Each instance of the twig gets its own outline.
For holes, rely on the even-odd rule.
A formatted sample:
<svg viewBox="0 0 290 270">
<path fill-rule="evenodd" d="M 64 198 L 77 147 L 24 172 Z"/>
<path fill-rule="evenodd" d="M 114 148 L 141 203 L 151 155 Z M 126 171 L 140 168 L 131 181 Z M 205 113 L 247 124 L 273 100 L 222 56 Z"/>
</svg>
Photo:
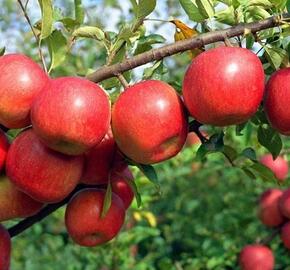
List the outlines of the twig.
<svg viewBox="0 0 290 270">
<path fill-rule="evenodd" d="M 128 59 L 120 63 L 115 64 L 110 66 L 105 66 L 92 73 L 87 76 L 88 79 L 94 82 L 98 82 L 115 76 L 115 74 L 124 73 L 124 72 L 135 68 L 153 61 L 160 60 L 166 57 L 185 51 L 195 48 L 203 47 L 205 45 L 220 41 L 224 41 L 225 36 L 229 38 L 242 35 L 246 32 L 250 32 L 254 33 L 262 30 L 272 28 L 280 25 L 282 21 L 280 16 L 274 16 L 264 20 L 246 24 L 241 24 L 222 30 L 205 33 L 193 38 L 184 40 L 158 48 L 151 50 Z M 284 14 L 283 19 L 290 18 L 290 14 Z"/>
<path fill-rule="evenodd" d="M 41 41 L 37 35 L 32 24 L 28 15 L 26 11 L 26 6 L 27 8 L 28 0 L 25 5 L 24 7 L 21 1 L 22 0 L 17 0 L 29 25 L 34 36 L 36 40 L 38 47 L 39 54 L 42 64 L 43 68 L 47 73 L 47 69 L 41 47 Z"/>
<path fill-rule="evenodd" d="M 129 84 L 126 79 L 122 74 L 117 74 L 117 77 L 124 88 L 124 90 L 129 87 Z"/>
</svg>

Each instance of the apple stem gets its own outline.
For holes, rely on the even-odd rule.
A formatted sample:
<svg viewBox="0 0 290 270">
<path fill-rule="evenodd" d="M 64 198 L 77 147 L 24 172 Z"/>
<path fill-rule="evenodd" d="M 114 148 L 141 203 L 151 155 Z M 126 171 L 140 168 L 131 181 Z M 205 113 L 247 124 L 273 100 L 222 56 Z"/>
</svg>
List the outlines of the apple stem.
<svg viewBox="0 0 290 270">
<path fill-rule="evenodd" d="M 117 79 L 118 78 L 124 89 L 124 90 L 129 87 L 129 84 L 126 79 L 123 75 L 119 73 L 119 74 L 116 75 Z"/>
</svg>

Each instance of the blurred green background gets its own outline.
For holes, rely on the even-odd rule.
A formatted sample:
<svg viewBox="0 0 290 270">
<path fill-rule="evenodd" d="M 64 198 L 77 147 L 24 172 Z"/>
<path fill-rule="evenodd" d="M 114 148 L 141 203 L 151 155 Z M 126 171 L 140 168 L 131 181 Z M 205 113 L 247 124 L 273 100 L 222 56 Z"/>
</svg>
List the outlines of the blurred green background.
<svg viewBox="0 0 290 270">
<path fill-rule="evenodd" d="M 237 269 L 237 255 L 244 245 L 258 241 L 270 234 L 271 230 L 264 227 L 257 218 L 257 201 L 261 193 L 269 187 L 286 188 L 289 184 L 289 178 L 281 185 L 275 182 L 266 182 L 259 179 L 250 179 L 241 169 L 232 167 L 222 154 L 209 155 L 206 162 L 196 161 L 195 156 L 198 146 L 194 145 L 184 149 L 179 155 L 171 160 L 155 166 L 161 186 L 160 190 L 147 180 L 137 169 L 133 168 L 136 183 L 142 196 L 142 208 L 137 208 L 135 201 L 127 214 L 127 220 L 123 230 L 116 239 L 106 245 L 95 248 L 83 248 L 72 243 L 64 228 L 64 207 L 47 218 L 13 239 L 12 270 L 59 270 L 99 270 L 120 269 L 149 270 L 153 269 L 168 270 Z M 19 8 L 14 0 L 0 0 L 0 47 L 5 47 L 7 52 L 23 52 L 39 62 L 36 43 Z M 96 40 L 78 40 L 73 47 L 65 61 L 52 72 L 51 76 L 70 75 L 83 75 L 105 64 L 106 54 L 105 50 Z M 117 31 L 124 22 L 132 19 L 130 8 L 130 1 L 91 1 L 87 0 L 82 2 L 86 11 L 86 23 L 96 25 L 112 32 Z M 180 90 L 183 75 L 190 61 L 187 53 L 167 58 L 157 71 L 147 66 L 147 71 L 139 68 L 131 74 L 131 83 L 147 76 L 161 79 L 170 83 Z M 234 128 L 225 129 L 225 142 L 240 151 L 246 147 L 253 147 L 259 156 L 266 152 L 257 142 L 255 125 L 249 122 L 241 136 L 236 136 Z M 157 8 L 150 17 L 167 19 L 177 17 L 189 25 L 194 26 L 187 18 L 177 1 L 157 1 Z M 145 22 L 146 32 L 162 35 L 164 39 L 158 39 L 161 43 L 172 42 L 175 30 L 174 25 L 157 22 Z M 276 259 L 276 269 L 290 269 L 290 255 L 283 247 L 277 236 L 271 243 Z M 73 1 L 56 1 L 57 16 L 73 16 Z M 40 11 L 35 0 L 30 0 L 27 10 L 34 24 L 40 17 Z M 102 84 L 107 89 L 118 89 L 118 82 L 107 81 Z M 207 132 L 211 135 L 219 129 L 206 128 Z M 48 51 L 44 47 L 45 57 L 49 63 Z M 284 138 L 284 148 L 287 149 L 290 145 Z M 9 226 L 18 221 L 16 221 L 5 224 Z"/>
</svg>

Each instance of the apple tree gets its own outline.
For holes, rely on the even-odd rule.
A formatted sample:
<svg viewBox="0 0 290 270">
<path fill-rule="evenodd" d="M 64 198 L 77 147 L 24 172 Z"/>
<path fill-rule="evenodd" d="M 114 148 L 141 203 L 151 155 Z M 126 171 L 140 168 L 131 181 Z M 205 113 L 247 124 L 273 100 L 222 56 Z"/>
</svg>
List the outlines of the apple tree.
<svg viewBox="0 0 290 270">
<path fill-rule="evenodd" d="M 158 1 L 154 0 L 106 1 L 91 2 L 78 0 L 72 2 L 19 0 L 15 3 L 3 0 L 1 31 L 5 38 L 0 57 L 0 166 L 2 171 L 0 188 L 0 269 L 40 269 L 62 268 L 69 269 L 228 269 L 284 269 L 290 262 L 287 251 L 290 247 L 290 189 L 287 189 L 290 117 L 289 19 L 290 1 L 282 0 L 203 0 Z M 48 263 L 35 254 L 58 257 Z M 250 223 L 258 210 L 258 222 Z M 94 251 L 101 257 L 96 260 Z"/>
</svg>

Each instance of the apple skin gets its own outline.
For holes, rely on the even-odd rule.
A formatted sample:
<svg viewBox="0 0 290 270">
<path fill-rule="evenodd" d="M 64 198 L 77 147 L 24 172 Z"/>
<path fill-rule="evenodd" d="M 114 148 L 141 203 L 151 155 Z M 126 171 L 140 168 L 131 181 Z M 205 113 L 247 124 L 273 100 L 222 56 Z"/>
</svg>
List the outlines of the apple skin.
<svg viewBox="0 0 290 270">
<path fill-rule="evenodd" d="M 186 142 L 186 146 L 191 147 L 189 146 L 196 145 L 200 145 L 201 143 L 201 142 L 199 138 L 195 132 L 189 132 L 187 136 Z M 201 133 L 204 137 L 208 137 L 208 134 L 206 132 L 202 131 L 201 132 Z"/>
<path fill-rule="evenodd" d="M 99 185 L 108 183 L 109 175 L 111 171 L 121 171 L 128 166 L 127 165 L 123 157 L 119 151 L 115 142 L 112 132 L 111 128 L 110 128 L 100 143 L 92 148 L 92 149 L 85 154 L 85 162 L 84 171 L 81 180 L 82 183 L 90 185 Z"/>
<path fill-rule="evenodd" d="M 5 161 L 6 161 L 7 154 L 9 147 L 9 143 L 5 133 L 1 130 L 0 131 L 0 171 L 2 170 L 5 165 Z"/>
<path fill-rule="evenodd" d="M 187 118 L 183 104 L 179 96 L 171 86 L 163 82 L 155 80 L 147 80 L 138 83 L 127 88 L 119 97 L 113 107 L 112 112 L 112 128 L 115 139 L 120 150 L 127 156 L 137 163 L 148 164 L 157 163 L 168 159 L 176 155 L 182 148 L 185 142 L 188 130 Z"/>
<path fill-rule="evenodd" d="M 109 127 L 110 121 L 110 103 L 109 98 L 105 91 L 96 84 L 85 79 L 74 77 L 61 77 L 56 79 L 52 80 L 51 84 L 39 95 L 33 104 L 31 112 L 31 119 L 34 130 L 44 144 L 54 150 L 65 154 L 74 155 L 80 155 L 99 143 L 105 135 Z"/>
<path fill-rule="evenodd" d="M 262 64 L 257 56 L 249 50 L 235 47 L 218 47 L 204 52 L 196 57 L 192 62 L 186 72 L 183 83 L 183 93 L 185 104 L 191 115 L 199 122 L 216 126 L 225 126 L 243 123 L 255 114 L 262 100 L 264 91 L 264 79 L 265 77 Z"/>
<path fill-rule="evenodd" d="M 9 234 L 7 230 L 4 226 L 0 224 L 0 269 L 3 270 L 8 270 L 10 269 L 10 265 L 11 247 L 11 239 Z"/>
<path fill-rule="evenodd" d="M 133 175 L 127 166 L 122 172 L 118 173 L 113 173 L 112 176 L 111 181 L 112 191 L 121 198 L 124 204 L 125 209 L 128 209 L 132 202 L 134 198 L 134 193 L 128 183 L 128 181 L 133 181 L 134 179 Z"/>
<path fill-rule="evenodd" d="M 287 249 L 290 249 L 290 222 L 288 222 L 284 224 L 281 230 L 281 239 L 284 245 Z"/>
<path fill-rule="evenodd" d="M 0 100 L 0 123 L 8 128 L 22 128 L 28 126 L 30 123 L 30 109 L 35 98 L 44 88 L 50 81 L 50 80 L 46 73 L 42 70 L 40 66 L 27 56 L 20 54 L 8 54 L 0 57 Z"/>
<path fill-rule="evenodd" d="M 290 219 L 290 188 L 286 190 L 285 190 L 279 200 L 279 208 L 282 214 L 289 219 Z"/>
<path fill-rule="evenodd" d="M 290 68 L 285 68 L 277 71 L 272 75 L 266 85 L 266 88 L 264 102 L 264 108 L 268 119 L 273 128 L 274 128 L 280 133 L 286 135 L 290 135 L 290 110 L 289 106 L 290 98 L 290 85 L 284 82 L 290 81 Z"/>
<path fill-rule="evenodd" d="M 125 218 L 125 208 L 123 202 L 116 194 L 112 193 L 112 198 L 111 205 L 106 215 L 101 219 L 101 214 L 106 191 L 101 189 L 85 189 L 76 194 L 67 205 L 65 216 L 65 222 L 67 230 L 74 242 L 82 246 L 92 247 L 106 243 L 115 237 L 121 229 Z"/>
<path fill-rule="evenodd" d="M 274 269 L 275 259 L 273 254 L 271 250 L 267 246 L 256 244 L 252 244 L 254 245 L 248 245 L 243 248 L 240 254 L 239 258 L 239 262 L 241 269 L 242 270 L 272 270 Z"/>
<path fill-rule="evenodd" d="M 282 182 L 287 178 L 288 174 L 288 169 L 289 169 L 287 161 L 281 156 L 278 156 L 274 161 L 271 154 L 266 154 L 260 158 L 260 163 L 261 163 L 270 169 L 274 174 L 277 179 L 281 182 Z"/>
<path fill-rule="evenodd" d="M 17 189 L 6 176 L 0 176 L 0 222 L 16 218 L 23 218 L 31 216 L 35 214 L 42 208 L 44 204 L 33 199 L 26 194 Z"/>
<path fill-rule="evenodd" d="M 274 227 L 279 225 L 282 224 L 285 219 L 280 211 L 279 206 L 279 197 L 280 199 L 283 193 L 281 190 L 277 189 L 269 189 L 262 194 L 259 201 L 259 213 L 258 215 L 260 219 L 263 224 L 269 227 Z"/>
<path fill-rule="evenodd" d="M 82 173 L 84 160 L 84 156 L 69 156 L 53 151 L 42 144 L 32 129 L 28 129 L 19 134 L 10 146 L 7 156 L 6 165 L 6 174 L 15 186 L 28 195 L 36 200 L 47 203 L 52 203 L 60 201 L 63 199 L 73 190 L 80 180 Z"/>
</svg>

